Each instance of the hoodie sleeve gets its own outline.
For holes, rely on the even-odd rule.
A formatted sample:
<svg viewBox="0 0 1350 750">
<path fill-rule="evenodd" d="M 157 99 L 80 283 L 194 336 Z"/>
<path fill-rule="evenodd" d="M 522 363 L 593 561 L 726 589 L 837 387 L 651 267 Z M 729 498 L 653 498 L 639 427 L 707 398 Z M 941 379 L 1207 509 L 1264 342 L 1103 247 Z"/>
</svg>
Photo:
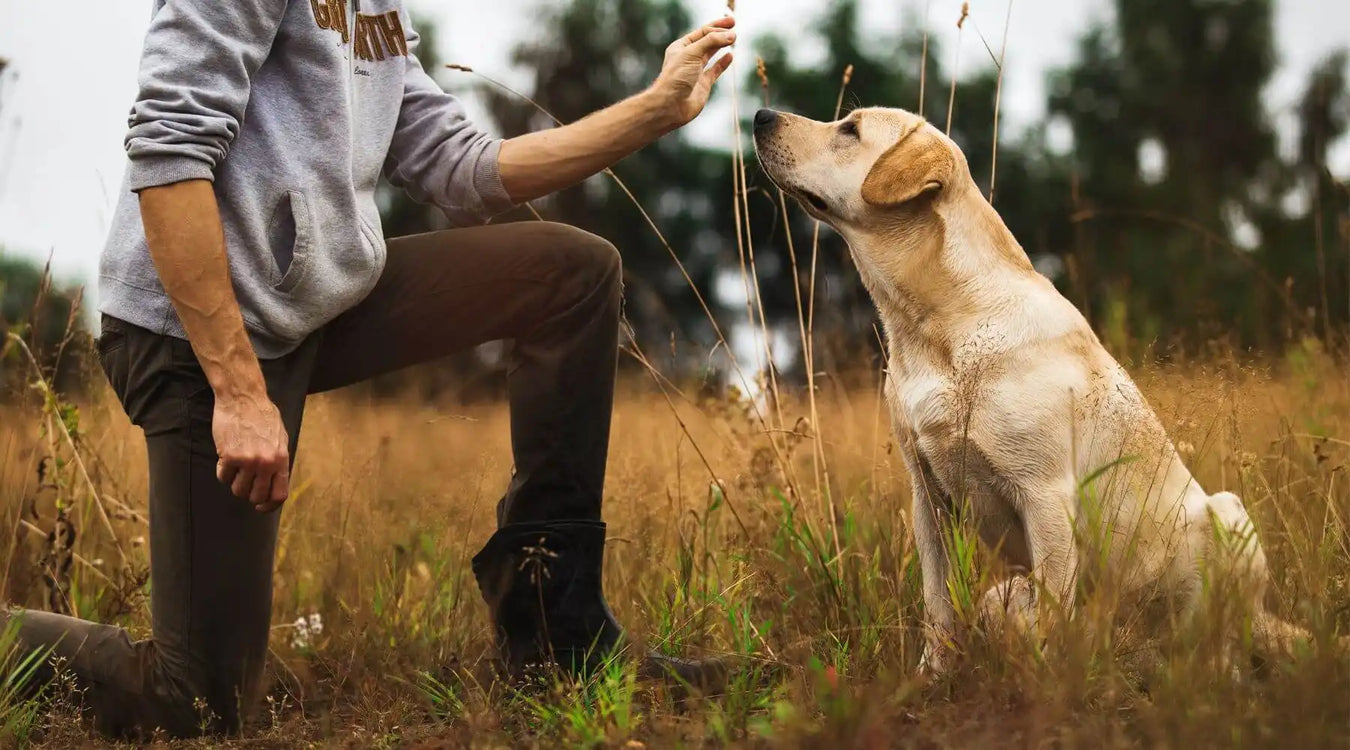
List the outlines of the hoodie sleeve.
<svg viewBox="0 0 1350 750">
<path fill-rule="evenodd" d="M 453 223 L 460 226 L 480 224 L 515 205 L 502 185 L 498 165 L 498 157 L 502 141 L 489 135 L 469 121 L 462 103 L 455 97 L 443 91 L 425 71 L 415 53 L 419 40 L 417 33 L 408 26 L 408 53 L 405 63 L 405 89 L 395 130 L 383 170 L 391 183 L 405 189 L 416 201 L 433 203 L 442 209 Z"/>
<path fill-rule="evenodd" d="M 151 21 L 141 59 L 138 98 L 132 109 L 125 144 L 131 163 L 129 169 L 130 188 L 134 191 L 191 179 L 213 179 L 213 170 L 225 157 L 238 130 L 249 100 L 252 77 L 268 55 L 288 4 L 287 0 L 164 0 Z"/>
</svg>

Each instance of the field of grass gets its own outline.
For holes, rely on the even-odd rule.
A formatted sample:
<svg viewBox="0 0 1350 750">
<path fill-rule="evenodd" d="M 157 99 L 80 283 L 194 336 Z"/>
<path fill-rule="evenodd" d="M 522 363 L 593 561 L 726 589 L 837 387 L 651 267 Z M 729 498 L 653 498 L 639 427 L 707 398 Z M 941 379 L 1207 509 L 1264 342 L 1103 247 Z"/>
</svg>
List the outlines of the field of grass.
<svg viewBox="0 0 1350 750">
<path fill-rule="evenodd" d="M 1329 645 L 1333 634 L 1350 632 L 1350 384 L 1344 364 L 1308 343 L 1261 367 L 1217 357 L 1202 363 L 1135 368 L 1136 377 L 1207 490 L 1236 490 L 1253 513 L 1274 571 L 1269 607 L 1316 633 L 1317 641 L 1291 661 L 1237 676 L 1213 664 L 1219 641 L 1234 630 L 1220 621 L 1170 628 L 1166 607 L 1137 607 L 1097 590 L 1042 649 L 1013 636 L 972 636 L 951 676 L 925 681 L 914 674 L 922 642 L 920 576 L 909 528 L 909 483 L 865 373 L 848 388 L 829 378 L 819 388 L 815 424 L 806 401 L 789 393 L 762 414 L 734 394 L 697 398 L 638 379 L 626 383 L 615 415 L 606 507 L 612 540 L 606 559 L 607 596 L 622 621 L 651 645 L 677 654 L 732 654 L 740 666 L 726 696 L 683 701 L 617 667 L 589 684 L 513 692 L 493 683 L 487 660 L 491 635 L 467 562 L 493 528 L 493 506 L 509 475 L 505 406 L 432 404 L 341 393 L 312 400 L 306 415 L 292 499 L 285 508 L 277 563 L 270 693 L 241 747 L 670 747 L 678 746 L 893 747 L 1345 747 L 1350 741 L 1350 662 Z M 144 448 L 102 383 L 77 413 L 18 406 L 0 409 L 0 506 L 9 600 L 39 607 L 46 596 L 41 559 L 59 499 L 77 530 L 69 598 L 80 615 L 125 623 L 138 636 L 147 634 Z M 0 693 L 0 731 L 43 747 L 100 746 L 68 708 L 32 715 Z M 991 568 L 977 549 L 958 583 L 982 591 Z M 65 440 L 72 427 L 80 461 Z"/>
</svg>

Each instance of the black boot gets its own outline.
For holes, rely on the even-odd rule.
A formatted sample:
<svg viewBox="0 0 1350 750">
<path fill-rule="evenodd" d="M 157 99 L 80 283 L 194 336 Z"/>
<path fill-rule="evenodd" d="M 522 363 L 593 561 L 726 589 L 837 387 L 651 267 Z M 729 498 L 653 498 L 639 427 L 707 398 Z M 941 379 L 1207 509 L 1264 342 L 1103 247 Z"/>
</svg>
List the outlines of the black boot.
<svg viewBox="0 0 1350 750">
<path fill-rule="evenodd" d="M 530 667 L 554 664 L 577 676 L 593 675 L 611 656 L 631 645 L 607 604 L 601 584 L 606 525 L 598 521 L 557 521 L 513 524 L 500 528 L 472 561 L 473 572 L 494 624 L 500 657 L 510 675 L 519 676 Z M 649 652 L 642 655 L 641 674 L 647 677 L 665 677 L 706 692 L 720 689 L 726 678 L 726 668 L 718 661 L 689 661 Z"/>
</svg>

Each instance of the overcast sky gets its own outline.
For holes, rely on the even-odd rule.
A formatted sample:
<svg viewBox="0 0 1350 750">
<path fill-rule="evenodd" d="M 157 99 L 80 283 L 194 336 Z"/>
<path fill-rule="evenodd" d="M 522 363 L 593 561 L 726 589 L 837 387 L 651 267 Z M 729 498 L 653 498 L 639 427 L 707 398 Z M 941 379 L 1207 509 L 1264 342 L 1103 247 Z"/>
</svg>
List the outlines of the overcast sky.
<svg viewBox="0 0 1350 750">
<path fill-rule="evenodd" d="M 126 158 L 121 145 L 133 96 L 138 58 L 151 6 L 151 0 L 79 0 L 74 4 L 44 0 L 0 0 L 0 57 L 10 58 L 12 70 L 0 81 L 0 247 L 44 259 L 51 252 L 57 272 L 68 280 L 92 282 Z M 1108 0 L 1013 0 L 1002 108 L 1011 131 L 1039 117 L 1044 108 L 1043 72 L 1071 60 L 1077 35 L 1093 20 L 1109 16 Z M 438 21 L 442 58 L 468 64 L 488 74 L 528 88 L 529 78 L 509 66 L 509 53 L 514 40 L 545 31 L 531 24 L 544 0 L 408 0 L 412 9 Z M 1276 0 L 1276 24 L 1281 65 L 1266 97 L 1288 133 L 1289 116 L 1312 64 L 1333 48 L 1350 44 L 1350 3 L 1345 0 Z M 803 25 L 827 4 L 821 0 L 739 0 L 737 14 L 742 36 L 735 73 L 742 75 L 755 58 L 754 38 L 773 30 L 800 38 Z M 922 18 L 925 0 L 863 0 L 863 24 L 869 30 L 895 31 L 909 18 Z M 729 144 L 731 129 L 726 86 L 722 86 L 713 105 L 692 127 L 695 136 L 703 142 Z M 997 52 L 1002 36 L 1008 0 L 975 0 L 970 3 L 973 22 Z M 949 65 L 955 46 L 959 0 L 931 0 L 930 21 Z M 959 53 L 962 70 L 988 64 L 989 56 L 968 22 Z M 699 19 L 723 15 L 726 4 L 720 0 L 692 0 L 689 5 Z M 1342 177 L 1350 175 L 1350 145 L 1342 143 L 1335 153 L 1335 168 Z M 820 51 L 804 43 L 792 51 L 803 63 L 818 59 Z M 879 105 L 909 105 L 903 102 L 864 102 Z M 483 110 L 470 106 L 481 119 Z"/>
</svg>

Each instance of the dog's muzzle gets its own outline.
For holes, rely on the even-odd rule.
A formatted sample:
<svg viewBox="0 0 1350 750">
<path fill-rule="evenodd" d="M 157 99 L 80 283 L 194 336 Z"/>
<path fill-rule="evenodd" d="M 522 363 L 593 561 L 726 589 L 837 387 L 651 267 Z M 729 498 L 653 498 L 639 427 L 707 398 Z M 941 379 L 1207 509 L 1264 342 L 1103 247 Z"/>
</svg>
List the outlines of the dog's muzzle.
<svg viewBox="0 0 1350 750">
<path fill-rule="evenodd" d="M 760 109 L 756 114 L 754 118 L 754 131 L 757 136 L 769 132 L 775 127 L 779 120 L 779 116 L 776 111 L 769 109 Z"/>
</svg>

